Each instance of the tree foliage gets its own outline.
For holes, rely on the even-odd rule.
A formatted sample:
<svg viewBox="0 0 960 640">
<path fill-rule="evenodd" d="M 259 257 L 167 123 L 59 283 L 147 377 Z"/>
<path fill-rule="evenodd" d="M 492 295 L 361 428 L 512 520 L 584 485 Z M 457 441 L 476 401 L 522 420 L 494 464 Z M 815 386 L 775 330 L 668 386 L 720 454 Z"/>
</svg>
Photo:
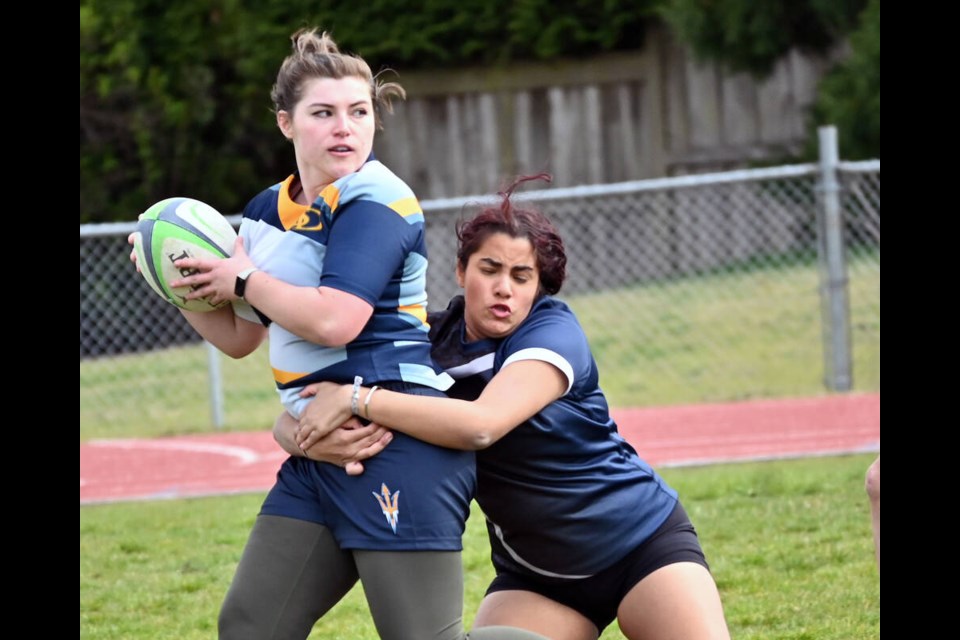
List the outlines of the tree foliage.
<svg viewBox="0 0 960 640">
<path fill-rule="evenodd" d="M 854 55 L 825 79 L 814 116 L 817 121 L 839 124 L 845 153 L 879 155 L 879 0 L 872 0 L 861 24 L 857 19 L 868 0 L 454 0 L 366 0 L 345 6 L 341 0 L 83 0 L 80 4 L 80 221 L 132 220 L 147 206 L 167 196 L 186 195 L 204 200 L 223 211 L 235 212 L 265 183 L 288 174 L 294 161 L 290 147 L 277 132 L 268 95 L 280 63 L 290 50 L 289 34 L 301 26 L 318 26 L 331 31 L 343 50 L 363 55 L 375 71 L 385 68 L 404 70 L 507 64 L 522 60 L 543 60 L 642 47 L 647 21 L 664 17 L 699 55 L 760 74 L 769 70 L 778 57 L 794 47 L 823 50 L 849 34 Z"/>
<path fill-rule="evenodd" d="M 835 44 L 857 24 L 857 16 L 868 0 L 666 0 L 661 12 L 683 40 L 691 46 L 695 54 L 703 59 L 724 62 L 732 71 L 748 71 L 762 76 L 771 71 L 777 59 L 795 47 L 805 50 L 823 52 Z"/>
<path fill-rule="evenodd" d="M 644 24 L 659 0 L 366 0 L 343 10 L 343 0 L 297 0 L 244 2 L 240 0 L 80 0 L 80 221 L 131 220 L 148 205 L 167 196 L 188 195 L 205 201 L 225 212 L 235 212 L 266 182 L 284 177 L 293 165 L 292 151 L 276 130 L 268 95 L 280 63 L 290 50 L 289 34 L 301 26 L 318 26 L 331 31 L 343 50 L 363 55 L 375 71 L 386 66 L 405 70 L 478 64 L 505 64 L 513 60 L 540 59 L 640 47 Z"/>
<path fill-rule="evenodd" d="M 840 153 L 844 159 L 859 159 L 880 158 L 880 0 L 871 0 L 862 17 L 860 26 L 850 37 L 852 52 L 851 56 L 825 76 L 820 85 L 817 102 L 814 108 L 813 117 L 815 125 L 833 124 L 838 127 Z"/>
<path fill-rule="evenodd" d="M 701 59 L 719 61 L 734 71 L 748 71 L 759 77 L 769 73 L 778 59 L 794 48 L 807 51 L 826 52 L 845 40 L 849 42 L 851 55 L 831 70 L 821 82 L 812 115 L 807 156 L 814 155 L 816 146 L 815 127 L 824 124 L 838 125 L 841 154 L 846 159 L 880 158 L 880 0 L 665 0 L 661 13 L 679 36 Z"/>
</svg>

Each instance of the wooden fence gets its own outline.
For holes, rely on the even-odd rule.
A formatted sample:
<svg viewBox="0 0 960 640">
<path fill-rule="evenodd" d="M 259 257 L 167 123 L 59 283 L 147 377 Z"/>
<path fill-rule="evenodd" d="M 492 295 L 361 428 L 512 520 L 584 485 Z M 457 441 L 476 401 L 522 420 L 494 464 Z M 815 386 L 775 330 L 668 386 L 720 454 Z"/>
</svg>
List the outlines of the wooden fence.
<svg viewBox="0 0 960 640">
<path fill-rule="evenodd" d="M 781 59 L 770 76 L 759 80 L 747 74 L 728 74 L 717 65 L 699 63 L 661 27 L 648 34 L 644 50 L 562 62 L 515 65 L 501 69 L 463 69 L 454 71 L 402 73 L 398 79 L 408 92 L 408 100 L 397 105 L 395 115 L 386 117 L 386 130 L 378 134 L 377 155 L 409 182 L 422 199 L 488 193 L 516 174 L 551 171 L 557 186 L 592 184 L 741 168 L 754 161 L 779 160 L 801 149 L 807 135 L 806 114 L 814 99 L 817 83 L 832 60 L 793 52 Z"/>
</svg>

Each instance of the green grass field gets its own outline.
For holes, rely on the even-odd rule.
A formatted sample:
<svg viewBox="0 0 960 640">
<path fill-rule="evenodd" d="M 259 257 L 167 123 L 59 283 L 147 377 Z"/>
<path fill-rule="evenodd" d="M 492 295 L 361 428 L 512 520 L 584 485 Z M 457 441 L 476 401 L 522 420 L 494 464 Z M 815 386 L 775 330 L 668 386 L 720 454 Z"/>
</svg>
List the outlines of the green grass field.
<svg viewBox="0 0 960 640">
<path fill-rule="evenodd" d="M 633 406 L 679 404 L 763 398 L 817 395 L 825 393 L 818 274 L 814 265 L 800 261 L 773 267 L 726 271 L 664 283 L 569 299 L 588 336 L 600 370 L 601 384 L 612 406 Z M 873 255 L 852 262 L 849 299 L 855 391 L 879 391 L 880 384 L 879 268 Z"/>
<path fill-rule="evenodd" d="M 752 267 L 568 299 L 584 326 L 600 369 L 601 383 L 612 406 L 665 405 L 761 398 L 819 395 L 825 392 L 817 267 L 808 261 L 763 268 Z M 80 362 L 80 438 L 147 437 L 211 431 L 207 375 L 207 352 L 203 346 L 190 346 L 153 353 Z M 879 254 L 851 260 L 849 291 L 855 391 L 880 391 Z M 226 430 L 268 429 L 280 409 L 264 347 L 240 362 L 221 357 L 224 381 Z"/>
<path fill-rule="evenodd" d="M 873 455 L 850 456 L 662 470 L 664 476 L 678 491 L 697 528 L 720 589 L 732 635 L 739 640 L 848 640 L 880 638 L 880 580 L 873 553 L 868 503 L 863 490 L 864 473 Z M 80 508 L 80 638 L 91 640 L 180 638 L 186 640 L 215 637 L 217 611 L 262 498 L 261 494 L 202 499 L 86 506 Z M 377 638 L 359 587 L 316 626 L 311 639 L 373 640 Z M 465 539 L 466 595 L 465 620 L 469 625 L 491 575 L 483 519 L 475 508 Z M 614 624 L 602 635 L 603 640 L 623 639 Z"/>
</svg>

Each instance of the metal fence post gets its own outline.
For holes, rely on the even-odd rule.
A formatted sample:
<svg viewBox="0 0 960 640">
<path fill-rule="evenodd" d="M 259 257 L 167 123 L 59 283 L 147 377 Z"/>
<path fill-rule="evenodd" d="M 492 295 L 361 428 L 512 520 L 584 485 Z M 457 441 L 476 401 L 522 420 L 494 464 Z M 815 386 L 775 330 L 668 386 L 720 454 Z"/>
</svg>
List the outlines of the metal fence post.
<svg viewBox="0 0 960 640">
<path fill-rule="evenodd" d="M 839 158 L 836 126 L 825 126 L 818 129 L 819 146 L 820 188 L 822 206 L 818 224 L 821 281 L 820 285 L 823 314 L 825 382 L 827 388 L 833 391 L 850 391 L 852 384 L 847 266 L 845 261 L 842 215 L 840 204 L 840 187 L 837 176 Z"/>
<path fill-rule="evenodd" d="M 211 343 L 205 341 L 205 346 L 207 353 L 209 388 L 209 399 L 211 411 L 211 419 L 213 426 L 217 429 L 223 428 L 224 422 L 224 400 L 220 353 Z"/>
</svg>

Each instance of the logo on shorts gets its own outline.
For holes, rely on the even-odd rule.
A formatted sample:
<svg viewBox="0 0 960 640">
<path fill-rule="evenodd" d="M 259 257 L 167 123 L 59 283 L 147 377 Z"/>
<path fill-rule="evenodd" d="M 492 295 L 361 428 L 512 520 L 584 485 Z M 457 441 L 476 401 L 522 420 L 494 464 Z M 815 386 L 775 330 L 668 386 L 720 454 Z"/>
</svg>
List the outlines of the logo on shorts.
<svg viewBox="0 0 960 640">
<path fill-rule="evenodd" d="M 399 511 L 398 503 L 400 490 L 392 494 L 385 483 L 381 483 L 380 493 L 372 492 L 373 495 L 379 503 L 383 513 L 394 534 L 396 534 Z"/>
</svg>

